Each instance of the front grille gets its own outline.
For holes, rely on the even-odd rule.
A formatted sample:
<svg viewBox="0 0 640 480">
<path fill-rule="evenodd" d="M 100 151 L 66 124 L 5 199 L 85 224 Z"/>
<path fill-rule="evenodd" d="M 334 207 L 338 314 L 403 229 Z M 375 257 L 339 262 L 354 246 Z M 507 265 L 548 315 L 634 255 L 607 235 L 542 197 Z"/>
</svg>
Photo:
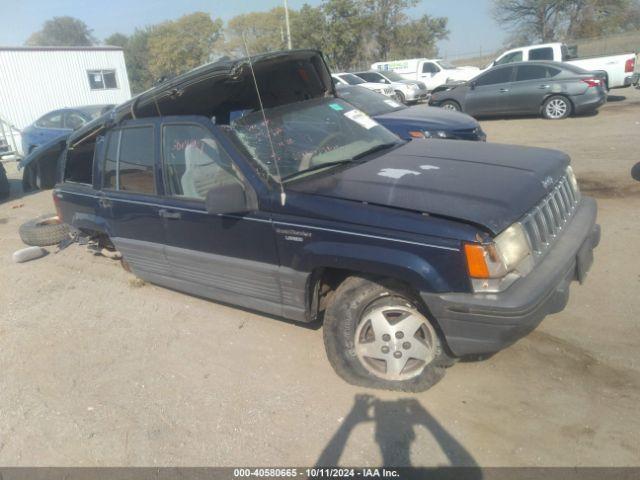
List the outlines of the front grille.
<svg viewBox="0 0 640 480">
<path fill-rule="evenodd" d="M 579 199 L 579 192 L 574 191 L 570 182 L 567 177 L 563 176 L 550 194 L 545 197 L 536 207 L 527 214 L 521 222 L 529 237 L 534 255 L 539 256 L 544 254 L 560 235 L 575 212 Z"/>
<path fill-rule="evenodd" d="M 469 129 L 465 129 L 455 130 L 451 133 L 454 139 L 463 140 L 477 140 L 480 134 L 479 128 L 471 128 Z"/>
</svg>

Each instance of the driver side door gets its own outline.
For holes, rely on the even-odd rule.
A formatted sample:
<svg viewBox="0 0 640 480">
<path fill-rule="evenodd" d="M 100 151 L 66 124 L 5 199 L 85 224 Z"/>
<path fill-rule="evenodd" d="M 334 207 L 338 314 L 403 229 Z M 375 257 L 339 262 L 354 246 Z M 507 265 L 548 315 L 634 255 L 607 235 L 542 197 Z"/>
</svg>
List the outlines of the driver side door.
<svg viewBox="0 0 640 480">
<path fill-rule="evenodd" d="M 226 149 L 228 141 L 207 119 L 198 117 L 166 119 L 161 127 L 162 172 L 164 193 L 161 204 L 166 238 L 165 252 L 172 276 L 173 288 L 208 298 L 278 315 L 282 314 L 282 297 L 277 254 L 272 223 L 269 215 L 262 211 L 209 214 L 205 207 L 205 199 L 209 190 L 223 187 L 234 182 L 244 182 L 242 174 Z"/>
</svg>

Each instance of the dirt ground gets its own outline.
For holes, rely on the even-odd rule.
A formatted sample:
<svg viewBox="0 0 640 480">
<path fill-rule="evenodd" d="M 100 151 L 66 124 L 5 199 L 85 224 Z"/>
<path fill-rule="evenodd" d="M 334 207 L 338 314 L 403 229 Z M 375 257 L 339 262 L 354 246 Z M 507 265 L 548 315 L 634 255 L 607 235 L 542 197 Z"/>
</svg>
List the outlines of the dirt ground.
<svg viewBox="0 0 640 480">
<path fill-rule="evenodd" d="M 632 182 L 628 171 L 640 157 L 640 90 L 619 90 L 598 115 L 551 122 L 534 118 L 482 121 L 490 141 L 558 148 L 570 153 L 584 191 L 599 198 L 603 239 L 586 285 L 573 285 L 570 303 L 564 312 L 547 318 L 534 333 L 486 361 L 461 363 L 450 369 L 442 382 L 428 392 L 415 395 L 373 391 L 347 385 L 334 374 L 325 358 L 321 329 L 308 328 L 138 282 L 114 261 L 91 254 L 79 245 L 25 264 L 13 264 L 10 254 L 23 246 L 16 231 L 23 221 L 53 210 L 50 191 L 22 196 L 14 163 L 6 165 L 12 180 L 13 197 L 0 207 L 0 465 L 113 466 L 117 465 L 266 466 L 330 464 L 354 465 L 609 466 L 638 466 L 640 457 L 640 330 L 637 325 L 640 315 L 640 184 Z"/>
</svg>

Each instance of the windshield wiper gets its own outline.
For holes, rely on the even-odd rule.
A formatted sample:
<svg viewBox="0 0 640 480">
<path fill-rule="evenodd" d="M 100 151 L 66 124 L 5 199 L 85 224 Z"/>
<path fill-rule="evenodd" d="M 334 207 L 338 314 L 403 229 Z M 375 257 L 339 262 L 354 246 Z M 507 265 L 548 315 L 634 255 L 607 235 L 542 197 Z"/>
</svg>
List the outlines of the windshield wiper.
<svg viewBox="0 0 640 480">
<path fill-rule="evenodd" d="M 386 143 L 380 144 L 362 152 L 356 155 L 352 159 L 353 161 L 357 161 L 371 154 L 384 150 L 394 147 L 400 144 L 400 142 L 390 142 Z"/>
<path fill-rule="evenodd" d="M 342 160 L 329 162 L 328 162 L 314 166 L 304 170 L 302 170 L 284 177 L 283 177 L 282 181 L 287 181 L 308 173 L 345 164 L 351 163 L 352 161 L 351 159 Z"/>
</svg>

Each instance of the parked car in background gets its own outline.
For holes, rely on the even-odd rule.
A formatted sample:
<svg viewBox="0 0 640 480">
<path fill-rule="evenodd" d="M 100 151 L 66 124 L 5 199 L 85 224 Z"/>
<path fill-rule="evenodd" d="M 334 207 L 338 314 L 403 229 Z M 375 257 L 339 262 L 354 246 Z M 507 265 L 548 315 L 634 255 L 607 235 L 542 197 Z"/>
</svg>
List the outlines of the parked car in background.
<svg viewBox="0 0 640 480">
<path fill-rule="evenodd" d="M 357 76 L 351 73 L 333 73 L 332 77 L 337 85 L 357 85 L 359 86 L 394 99 L 397 98 L 394 89 L 389 85 L 382 83 L 376 83 L 368 82 Z"/>
<path fill-rule="evenodd" d="M 133 272 L 147 281 L 196 295 L 301 322 L 321 321 L 328 362 L 344 380 L 360 386 L 408 391 L 423 391 L 441 380 L 454 357 L 497 352 L 533 330 L 545 316 L 565 309 L 573 280 L 584 281 L 600 237 L 595 200 L 581 195 L 567 155 L 553 150 L 476 142 L 401 139 L 335 94 L 335 87 L 321 53 L 302 49 L 204 65 L 151 89 L 70 135 L 60 150 L 63 161 L 53 199 L 60 219 L 121 253 Z M 231 111 L 251 112 L 231 121 Z M 263 104 L 253 88 L 257 84 Z"/>
<path fill-rule="evenodd" d="M 21 133 L 22 143 L 22 151 L 25 156 L 32 152 L 36 148 L 56 138 L 66 134 L 82 126 L 89 121 L 98 117 L 102 114 L 114 107 L 114 105 L 91 105 L 60 109 L 52 111 L 42 116 L 32 124 L 24 128 Z"/>
<path fill-rule="evenodd" d="M 338 96 L 365 113 L 382 125 L 404 139 L 409 140 L 417 138 L 433 138 L 462 140 L 485 141 L 486 135 L 476 120 L 468 115 L 458 112 L 449 111 L 424 105 L 406 106 L 396 101 L 357 86 L 349 86 L 337 85 L 336 91 Z"/>
<path fill-rule="evenodd" d="M 468 66 L 457 67 L 446 61 L 441 59 L 415 58 L 417 59 L 409 59 L 385 62 L 378 62 L 371 65 L 371 69 L 375 71 L 392 71 L 409 80 L 419 80 L 426 84 L 427 90 L 431 91 L 438 86 L 458 80 L 466 81 L 474 77 L 480 72 L 480 68 Z"/>
<path fill-rule="evenodd" d="M 631 85 L 635 67 L 636 57 L 635 53 L 577 58 L 577 47 L 570 47 L 562 43 L 549 43 L 516 48 L 506 51 L 490 64 L 487 68 L 510 63 L 533 61 L 553 61 L 566 63 L 583 69 L 587 71 L 604 73 L 605 89 L 627 87 Z"/>
<path fill-rule="evenodd" d="M 418 101 L 428 99 L 428 92 L 426 86 L 423 82 L 415 81 L 410 81 L 404 78 L 395 72 L 389 71 L 383 72 L 367 71 L 365 72 L 353 72 L 359 77 L 368 82 L 381 83 L 391 86 L 394 90 L 397 98 L 401 103 L 414 103 Z"/>
<path fill-rule="evenodd" d="M 429 104 L 451 110 L 462 111 L 475 117 L 481 116 L 542 114 L 544 118 L 556 120 L 565 118 L 573 114 L 582 114 L 594 111 L 607 100 L 602 77 L 574 66 L 556 62 L 521 62 L 521 63 L 502 65 L 492 68 L 466 83 L 455 85 L 432 94 Z"/>
</svg>

